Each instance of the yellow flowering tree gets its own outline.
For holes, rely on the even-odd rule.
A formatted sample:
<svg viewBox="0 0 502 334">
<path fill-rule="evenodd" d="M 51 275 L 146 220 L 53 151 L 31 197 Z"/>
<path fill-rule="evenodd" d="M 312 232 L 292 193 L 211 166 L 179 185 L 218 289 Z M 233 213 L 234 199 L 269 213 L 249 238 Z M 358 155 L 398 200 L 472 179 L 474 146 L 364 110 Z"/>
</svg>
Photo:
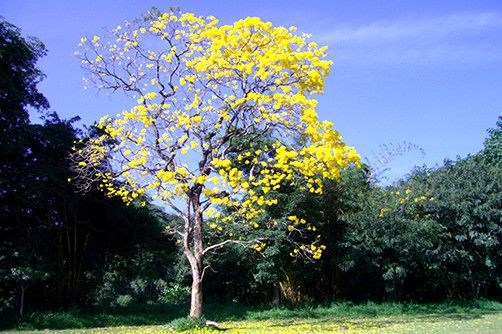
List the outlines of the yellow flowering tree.
<svg viewBox="0 0 502 334">
<path fill-rule="evenodd" d="M 87 141 L 74 157 L 78 177 L 86 183 L 99 182 L 101 188 L 111 196 L 119 196 L 127 203 L 139 201 L 147 196 L 173 210 L 183 219 L 183 224 L 168 227 L 168 232 L 175 235 L 190 265 L 193 278 L 190 317 L 202 316 L 202 283 L 208 266 L 204 262 L 205 256 L 229 243 L 244 244 L 259 251 L 266 247 L 267 239 L 255 237 L 260 229 L 284 228 L 291 234 L 308 235 L 310 226 L 306 217 L 291 216 L 287 223 L 260 221 L 266 207 L 278 203 L 272 194 L 284 184 L 304 187 L 314 193 L 322 194 L 322 178 L 337 179 L 342 169 L 353 163 L 359 164 L 359 158 L 354 149 L 346 146 L 329 121 L 319 121 L 315 110 L 317 102 L 312 95 L 321 93 L 332 62 L 325 59 L 327 49 L 307 40 L 310 36 L 295 34 L 295 28 L 276 27 L 255 17 L 250 17 L 230 25 L 220 25 L 215 17 L 198 17 L 190 13 L 180 14 L 172 12 L 155 15 L 119 26 L 101 37 L 82 38 L 79 55 L 90 79 L 98 88 L 128 93 L 134 103 L 131 108 L 113 116 L 102 117 L 97 126 L 101 133 Z M 311 243 L 297 248 L 293 254 L 318 259 L 325 248 L 314 239 Z M 209 230 L 221 240 L 209 245 L 203 236 Z M 265 135 L 270 141 L 258 140 Z M 232 213 L 223 216 L 222 211 Z"/>
</svg>

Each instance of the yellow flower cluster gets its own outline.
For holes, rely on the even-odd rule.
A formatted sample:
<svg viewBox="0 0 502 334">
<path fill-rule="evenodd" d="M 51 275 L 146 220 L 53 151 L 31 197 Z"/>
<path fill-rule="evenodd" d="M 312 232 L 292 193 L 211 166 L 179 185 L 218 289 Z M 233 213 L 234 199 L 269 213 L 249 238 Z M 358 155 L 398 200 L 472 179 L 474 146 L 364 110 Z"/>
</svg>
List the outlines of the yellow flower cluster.
<svg viewBox="0 0 502 334">
<path fill-rule="evenodd" d="M 252 248 L 259 252 L 261 252 L 266 246 L 266 244 L 262 242 L 258 243 L 256 243 L 252 245 Z"/>
<path fill-rule="evenodd" d="M 394 191 L 390 192 L 391 200 L 394 204 L 390 205 L 396 205 L 405 206 L 411 203 L 411 204 L 415 203 L 415 204 L 427 201 L 434 201 L 434 198 L 427 194 L 425 195 L 413 195 L 413 191 L 409 188 L 404 190 L 404 192 L 398 191 Z M 378 217 L 381 218 L 385 217 L 386 213 L 390 213 L 394 209 L 385 207 L 379 210 Z M 419 209 L 417 212 L 417 207 L 411 207 L 413 212 L 412 216 L 416 219 L 422 216 L 418 212 L 423 211 Z M 428 219 L 431 215 L 427 214 L 423 216 Z"/>
<path fill-rule="evenodd" d="M 406 189 L 404 192 L 403 197 L 402 195 L 399 199 L 399 203 L 402 204 L 404 204 L 411 201 L 417 203 L 417 202 L 428 201 L 433 200 L 433 198 L 430 198 L 424 195 L 413 197 L 412 195 L 411 197 L 412 191 L 411 189 Z M 394 194 L 398 196 L 402 194 L 398 191 L 397 190 Z"/>
</svg>

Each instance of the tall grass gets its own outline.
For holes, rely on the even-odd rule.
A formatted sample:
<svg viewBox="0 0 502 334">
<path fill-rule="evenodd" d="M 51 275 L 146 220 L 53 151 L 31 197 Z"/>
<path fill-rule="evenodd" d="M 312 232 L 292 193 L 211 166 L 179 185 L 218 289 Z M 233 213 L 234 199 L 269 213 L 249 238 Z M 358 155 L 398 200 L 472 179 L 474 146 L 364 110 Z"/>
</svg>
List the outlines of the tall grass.
<svg viewBox="0 0 502 334">
<path fill-rule="evenodd" d="M 426 314 L 435 315 L 464 314 L 483 314 L 497 312 L 502 312 L 502 303 L 494 301 L 488 301 L 480 300 L 478 301 L 466 301 L 432 304 L 396 303 L 387 302 L 383 303 L 368 302 L 355 304 L 350 302 L 336 302 L 326 306 L 312 306 L 284 307 L 272 308 L 264 310 L 251 310 L 247 313 L 245 318 L 249 320 L 281 319 L 294 318 L 352 317 L 375 317 L 379 316 L 416 315 L 422 315 Z"/>
</svg>

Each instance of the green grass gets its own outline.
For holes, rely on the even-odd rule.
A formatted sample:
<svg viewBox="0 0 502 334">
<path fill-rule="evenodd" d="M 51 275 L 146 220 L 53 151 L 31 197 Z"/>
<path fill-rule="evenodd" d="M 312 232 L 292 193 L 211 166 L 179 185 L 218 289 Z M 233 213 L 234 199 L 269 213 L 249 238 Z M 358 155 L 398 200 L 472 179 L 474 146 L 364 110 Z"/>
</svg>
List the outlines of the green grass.
<svg viewBox="0 0 502 334">
<path fill-rule="evenodd" d="M 461 334 L 474 333 L 495 334 L 502 333 L 502 303 L 490 301 L 476 301 L 435 304 L 367 303 L 360 304 L 337 303 L 327 306 L 307 306 L 288 308 L 261 308 L 236 305 L 207 305 L 206 310 L 206 318 L 217 321 L 220 327 L 231 333 L 399 333 L 414 333 Z M 186 314 L 187 309 L 183 307 L 155 306 L 149 306 L 114 309 L 78 310 L 63 312 L 45 312 L 33 313 L 10 324 L 11 332 L 18 331 L 27 333 L 34 330 L 55 329 L 66 329 L 56 333 L 159 333 L 168 332 L 168 322 Z M 204 328 L 203 332 L 212 330 Z"/>
</svg>

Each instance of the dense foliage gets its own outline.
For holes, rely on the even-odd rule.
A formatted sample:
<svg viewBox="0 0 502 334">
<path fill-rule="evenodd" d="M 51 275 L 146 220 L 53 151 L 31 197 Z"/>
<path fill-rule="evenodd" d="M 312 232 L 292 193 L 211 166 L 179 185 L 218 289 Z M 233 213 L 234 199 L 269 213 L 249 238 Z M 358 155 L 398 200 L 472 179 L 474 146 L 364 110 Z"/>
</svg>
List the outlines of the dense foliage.
<svg viewBox="0 0 502 334">
<path fill-rule="evenodd" d="M 240 297 L 244 301 L 260 297 L 271 302 L 279 299 L 291 303 L 303 302 L 312 300 L 322 302 L 336 299 L 367 300 L 428 301 L 464 298 L 500 298 L 502 290 L 501 280 L 502 200 L 502 161 L 497 156 L 501 147 L 502 122 L 498 121 L 497 128 L 490 129 L 484 149 L 477 154 L 453 161 L 445 161 L 443 166 L 436 168 L 418 167 L 405 178 L 386 188 L 373 183 L 366 169 L 353 169 L 343 172 L 340 180 L 327 185 L 321 198 L 296 188 L 282 191 L 282 198 L 276 210 L 269 210 L 272 217 L 289 217 L 293 208 L 300 218 L 309 217 L 327 248 L 319 263 L 310 263 L 289 256 L 290 250 L 282 246 L 280 234 L 275 236 L 276 242 L 262 251 L 263 256 L 252 254 L 239 254 L 243 250 L 235 249 L 221 257 L 215 281 L 229 287 L 230 298 Z M 227 268 L 239 268 L 239 272 L 248 272 L 247 281 L 237 280 Z"/>
<path fill-rule="evenodd" d="M 22 314 L 24 308 L 42 307 L 57 307 L 90 303 L 116 303 L 120 295 L 131 295 L 135 301 L 144 301 L 147 297 L 156 300 L 157 296 L 147 295 L 146 290 L 155 291 L 155 282 L 176 275 L 170 267 L 174 246 L 162 233 L 164 224 L 170 219 L 149 206 L 145 208 L 127 207 L 119 200 L 106 198 L 97 189 L 83 195 L 67 180 L 73 176 L 67 157 L 81 134 L 72 126 L 76 119 L 62 120 L 55 113 L 49 114 L 44 111 L 50 106 L 44 96 L 38 92 L 35 85 L 43 76 L 36 66 L 37 59 L 46 52 L 43 44 L 34 39 L 23 39 L 17 29 L 2 20 L 0 27 L 1 94 L 0 183 L 0 311 L 16 309 Z M 36 110 L 43 116 L 41 124 L 30 124 L 28 114 L 29 108 Z"/>
</svg>

